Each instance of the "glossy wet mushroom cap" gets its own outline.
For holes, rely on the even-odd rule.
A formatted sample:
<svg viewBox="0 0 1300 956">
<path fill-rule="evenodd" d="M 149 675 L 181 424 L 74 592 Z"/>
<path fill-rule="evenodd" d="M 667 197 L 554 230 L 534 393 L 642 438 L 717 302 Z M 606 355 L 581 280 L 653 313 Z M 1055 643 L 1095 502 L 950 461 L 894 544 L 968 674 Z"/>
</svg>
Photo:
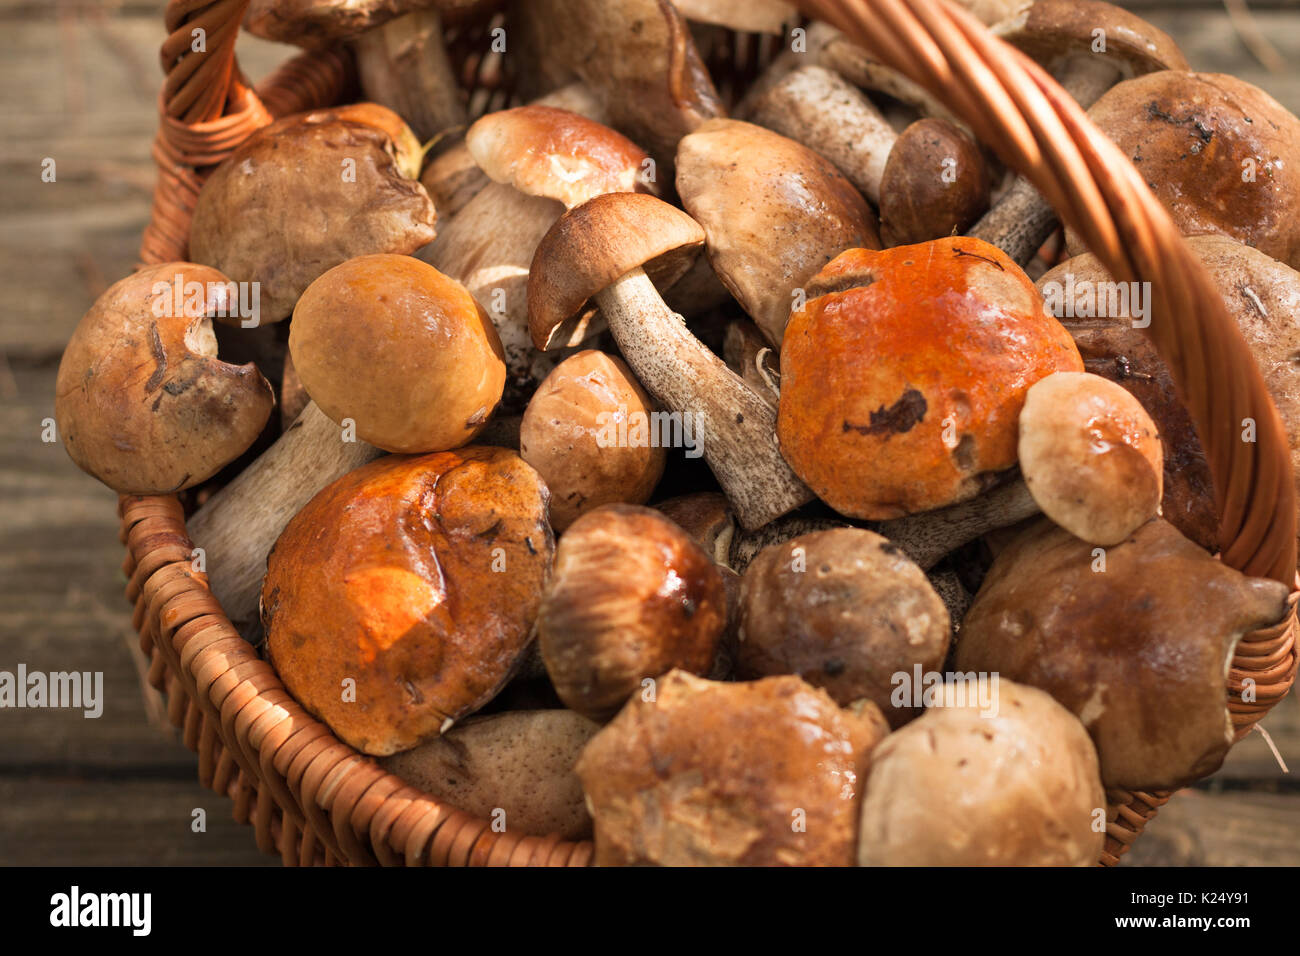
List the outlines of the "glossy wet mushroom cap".
<svg viewBox="0 0 1300 956">
<path fill-rule="evenodd" d="M 583 515 L 562 535 L 551 579 L 538 620 L 539 648 L 549 677 L 566 706 L 592 719 L 607 720 L 633 695 L 674 667 L 703 675 L 711 669 L 726 622 L 726 596 L 722 578 L 708 555 L 680 528 L 656 511 L 632 505 L 607 505 Z"/>
<path fill-rule="evenodd" d="M 845 516 L 884 520 L 936 508 L 977 496 L 999 472 L 1016 464 L 1017 421 L 1028 386 L 1053 371 L 1080 371 L 1083 364 L 1068 332 L 1048 314 L 1033 283 L 1002 251 L 977 239 L 958 237 L 882 251 L 852 250 L 840 256 L 809 283 L 806 307 L 792 315 L 781 356 L 782 377 L 778 429 L 782 453 L 800 478 L 825 502 Z"/>
<path fill-rule="evenodd" d="M 736 666 L 740 679 L 792 673 L 827 691 L 841 706 L 865 698 L 876 704 L 892 726 L 901 726 L 917 712 L 910 702 L 899 705 L 892 699 L 899 673 L 911 676 L 915 666 L 928 673 L 942 668 L 951 632 L 947 611 L 920 568 L 885 538 L 870 531 L 846 528 L 805 534 L 765 549 L 749 564 L 743 576 Z"/>
<path fill-rule="evenodd" d="M 597 865 L 852 865 L 855 858 L 858 800 L 871 751 L 887 730 L 873 704 L 854 710 L 842 710 L 823 692 L 790 675 L 742 683 L 711 682 L 675 670 L 658 681 L 656 699 L 635 698 L 587 746 L 577 766 L 594 820 Z"/>
<path fill-rule="evenodd" d="M 596 350 L 584 350 L 562 361 L 543 381 L 525 409 L 520 432 L 520 455 L 539 472 L 551 490 L 550 523 L 561 532 L 583 514 L 609 503 L 644 504 L 650 497 L 664 470 L 667 455 L 651 417 L 656 406 L 621 359 Z"/>
<path fill-rule="evenodd" d="M 1162 494 L 1163 456 L 1157 428 L 1136 398 L 1119 385 L 1090 373 L 1057 372 L 1042 379 L 1029 388 L 1020 417 L 1019 457 L 1022 474 L 1034 499 L 1050 519 L 1084 541 L 1104 545 L 1118 544 L 1158 512 Z"/>
<path fill-rule="evenodd" d="M 1227 671 L 1236 644 L 1245 632 L 1276 624 L 1284 615 L 1287 590 L 1280 582 L 1243 576 L 1200 549 L 1162 519 L 1153 519 L 1119 545 L 1100 549 L 1043 520 L 999 553 L 965 619 L 954 660 L 958 671 L 989 672 L 1046 691 L 1084 723 L 1096 745 L 1106 787 L 1146 790 L 1180 787 L 1217 769 L 1235 735 L 1228 711 Z"/>
<path fill-rule="evenodd" d="M 909 125 L 898 137 L 885 164 L 880 187 L 880 231 L 885 247 L 913 244 L 963 233 L 988 209 L 990 184 L 986 161 L 979 147 L 966 133 L 949 121 L 935 118 L 923 118 Z"/>
<path fill-rule="evenodd" d="M 935 693 L 940 706 L 929 707 L 917 720 L 886 738 L 873 752 L 862 801 L 857 861 L 864 866 L 1095 866 L 1104 842 L 1106 800 L 1099 776 L 1096 750 L 1078 719 L 1044 692 L 997 677 L 988 682 L 983 701 L 977 686 L 950 684 Z"/>
<path fill-rule="evenodd" d="M 392 452 L 413 453 L 444 450 L 466 444 L 484 427 L 500 400 L 506 376 L 500 341 L 490 320 L 464 287 L 416 258 L 396 255 L 374 255 L 354 258 L 326 272 L 306 290 L 296 306 L 289 341 L 294 367 L 304 388 L 325 414 L 337 423 L 352 419 L 359 439 Z"/>
<path fill-rule="evenodd" d="M 547 491 L 537 474 L 512 451 L 473 446 L 424 456 L 388 456 L 350 472 L 321 491 L 287 525 L 271 553 L 260 600 L 268 655 L 292 696 L 348 744 L 370 755 L 390 755 L 434 738 L 489 701 L 515 672 L 531 639 L 555 543 L 546 519 Z"/>
<path fill-rule="evenodd" d="M 1106 61 L 1126 78 L 1162 70 L 1189 70 L 1186 58 L 1170 36 L 1135 14 L 1102 0 L 1023 0 L 1016 10 L 1007 10 L 993 28 L 994 33 L 1052 71 L 1071 55 Z"/>
<path fill-rule="evenodd" d="M 214 269 L 181 261 L 150 266 L 116 282 L 101 294 L 80 321 L 63 354 L 56 381 L 55 418 L 67 452 L 78 466 L 121 494 L 171 494 L 204 481 L 245 451 L 261 433 L 275 404 L 271 387 L 252 363 L 239 367 L 220 361 L 210 317 L 218 311 L 236 313 L 239 294 L 226 276 Z"/>
</svg>

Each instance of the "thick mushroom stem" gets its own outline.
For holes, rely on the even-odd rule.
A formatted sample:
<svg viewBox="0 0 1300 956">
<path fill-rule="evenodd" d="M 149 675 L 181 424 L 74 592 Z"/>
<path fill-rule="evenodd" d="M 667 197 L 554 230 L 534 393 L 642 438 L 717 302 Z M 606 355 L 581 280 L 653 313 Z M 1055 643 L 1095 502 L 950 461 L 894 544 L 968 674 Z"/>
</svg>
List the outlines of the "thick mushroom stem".
<svg viewBox="0 0 1300 956">
<path fill-rule="evenodd" d="M 813 499 L 812 492 L 800 482 L 783 459 L 777 445 L 775 410 L 690 333 L 680 316 L 668 309 L 644 270 L 634 268 L 594 297 L 622 353 L 644 387 L 668 409 L 683 416 L 683 435 L 688 414 L 706 459 L 731 503 L 742 526 L 753 530 Z"/>
<path fill-rule="evenodd" d="M 422 143 L 444 130 L 464 124 L 467 119 L 459 88 L 444 49 L 441 18 L 437 10 L 431 8 L 406 14 L 358 36 L 353 41 L 361 87 L 366 98 L 392 109 L 405 119 Z"/>
<path fill-rule="evenodd" d="M 902 549 L 924 570 L 928 570 L 954 550 L 990 532 L 1016 524 L 1041 513 L 1023 480 L 1018 478 L 973 499 L 934 511 L 881 522 L 874 529 Z"/>
</svg>

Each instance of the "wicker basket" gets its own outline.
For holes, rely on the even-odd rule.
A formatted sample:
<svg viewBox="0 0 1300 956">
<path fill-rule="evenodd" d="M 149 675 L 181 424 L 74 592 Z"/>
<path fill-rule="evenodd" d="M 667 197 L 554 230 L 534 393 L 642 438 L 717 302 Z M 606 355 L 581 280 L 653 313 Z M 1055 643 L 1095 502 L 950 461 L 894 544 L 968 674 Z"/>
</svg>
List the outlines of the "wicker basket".
<svg viewBox="0 0 1300 956">
<path fill-rule="evenodd" d="M 803 14 L 827 21 L 936 95 L 1011 167 L 1026 175 L 1120 281 L 1150 281 L 1155 318 L 1147 331 L 1178 385 L 1203 441 L 1216 485 L 1223 562 L 1250 574 L 1272 577 L 1295 587 L 1295 498 L 1286 435 L 1251 355 L 1210 280 L 1128 160 L 1090 124 L 1082 110 L 1036 65 L 995 39 L 973 19 L 938 0 L 799 0 Z M 169 717 L 198 756 L 202 784 L 233 799 L 235 819 L 253 824 L 259 848 L 280 854 L 286 864 L 587 865 L 594 855 L 591 843 L 494 832 L 490 826 L 409 786 L 339 740 L 292 699 L 272 669 L 234 630 L 192 562 L 183 509 L 175 497 L 123 496 L 119 502 L 128 590 L 143 651 L 151 657 L 150 683 L 168 696 Z M 160 174 L 140 256 L 145 264 L 185 259 L 190 215 L 203 177 L 248 135 L 277 116 L 334 103 L 349 89 L 349 58 L 333 52 L 295 57 L 256 89 L 244 82 L 233 49 L 248 0 L 171 0 L 166 8 L 160 131 L 153 147 Z M 1228 681 L 1229 708 L 1240 738 L 1290 690 L 1297 668 L 1294 592 L 1286 621 L 1242 639 Z M 1110 791 L 1110 819 L 1101 864 L 1115 864 L 1170 793 Z M 490 87 L 473 54 L 459 61 L 464 75 Z M 1257 422 L 1257 442 L 1244 444 L 1235 425 L 1248 417 Z M 207 30 L 208 53 L 190 55 L 191 30 Z M 501 96 L 488 95 L 477 102 L 500 106 Z M 1252 686 L 1253 700 L 1241 700 L 1242 686 Z"/>
</svg>

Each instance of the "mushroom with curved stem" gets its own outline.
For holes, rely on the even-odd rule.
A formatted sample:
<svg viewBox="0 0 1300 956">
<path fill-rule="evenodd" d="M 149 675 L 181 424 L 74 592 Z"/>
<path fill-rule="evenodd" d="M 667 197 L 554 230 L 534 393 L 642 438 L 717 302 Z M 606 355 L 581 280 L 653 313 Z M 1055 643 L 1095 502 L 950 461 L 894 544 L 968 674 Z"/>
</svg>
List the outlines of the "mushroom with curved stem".
<svg viewBox="0 0 1300 956">
<path fill-rule="evenodd" d="M 651 276 L 663 285 L 682 273 L 704 242 L 704 231 L 689 216 L 651 196 L 634 192 L 601 195 L 565 213 L 538 246 L 528 280 L 528 308 L 534 343 L 544 349 L 563 339 L 566 326 L 585 315 L 589 298 L 599 306 L 624 357 L 643 386 L 680 419 L 681 436 L 692 427 L 703 454 L 746 528 L 758 527 L 812 499 L 811 493 L 793 474 L 776 445 L 775 416 L 771 407 L 689 332 L 680 317 L 666 307 Z"/>
</svg>

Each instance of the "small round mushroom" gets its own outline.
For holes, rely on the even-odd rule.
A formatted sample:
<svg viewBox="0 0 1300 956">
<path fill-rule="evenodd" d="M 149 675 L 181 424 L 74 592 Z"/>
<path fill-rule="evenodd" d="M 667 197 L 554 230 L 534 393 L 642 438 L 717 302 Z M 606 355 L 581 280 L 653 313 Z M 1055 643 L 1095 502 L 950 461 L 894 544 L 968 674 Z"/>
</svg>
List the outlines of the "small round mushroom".
<svg viewBox="0 0 1300 956">
<path fill-rule="evenodd" d="M 915 717 L 916 709 L 909 704 L 900 707 L 891 699 L 900 673 L 911 677 L 915 666 L 928 673 L 940 669 L 946 657 L 951 631 L 947 610 L 922 571 L 888 540 L 870 531 L 846 528 L 805 534 L 766 549 L 744 570 L 736 667 L 741 679 L 792 673 L 823 689 L 841 706 L 865 698 L 877 705 L 894 728 Z"/>
<path fill-rule="evenodd" d="M 541 474 L 551 491 L 550 523 L 557 532 L 568 528 L 578 517 L 602 505 L 616 503 L 645 504 L 663 474 L 668 453 L 651 433 L 653 402 L 620 359 L 589 349 L 566 359 L 547 376 L 525 410 L 520 431 L 520 455 Z"/>
<path fill-rule="evenodd" d="M 1118 544 L 1158 512 L 1162 495 L 1163 455 L 1156 426 L 1136 398 L 1120 386 L 1104 378 L 1084 372 L 1057 372 L 1038 381 L 1028 390 L 1020 416 L 1019 459 L 1026 484 L 1045 515 L 1084 541 L 1104 545 Z"/>
<path fill-rule="evenodd" d="M 1082 362 L 1068 332 L 1048 314 L 1032 282 L 1004 253 L 979 239 L 957 237 L 882 251 L 851 250 L 836 258 L 809 283 L 806 307 L 792 315 L 781 357 L 782 374 L 778 424 L 781 451 L 793 469 L 825 503 L 849 517 L 887 519 L 937 508 L 975 497 L 1000 472 L 1016 463 L 1017 420 L 1027 387 L 1053 371 L 1082 371 Z"/>
<path fill-rule="evenodd" d="M 333 422 L 354 421 L 358 438 L 385 450 L 404 453 L 440 451 L 466 444 L 482 429 L 500 401 L 506 377 L 501 343 L 490 320 L 465 288 L 414 257 L 395 255 L 359 256 L 329 270 L 306 289 L 295 308 L 289 342 L 295 370 L 308 394 Z"/>
<path fill-rule="evenodd" d="M 538 620 L 538 639 L 543 662 L 561 700 L 572 710 L 597 720 L 609 719 L 630 696 L 643 690 L 643 684 L 676 667 L 702 675 L 711 669 L 726 622 L 726 596 L 722 578 L 707 554 L 682 530 L 655 510 L 631 505 L 607 505 L 583 515 L 564 534 L 558 547 L 552 577 Z"/>
<path fill-rule="evenodd" d="M 984 702 L 971 684 L 946 684 L 942 699 L 911 724 L 886 738 L 873 752 L 862 802 L 857 861 L 864 866 L 1095 866 L 1104 843 L 1106 800 L 1099 776 L 1097 752 L 1079 721 L 1044 692 L 993 676 Z"/>
<path fill-rule="evenodd" d="M 220 361 L 210 316 L 231 312 L 235 286 L 217 270 L 185 261 L 149 266 L 115 283 L 102 293 L 80 321 L 63 354 L 56 379 L 55 416 L 68 455 L 82 469 L 121 494 L 171 494 L 204 481 L 242 454 L 261 433 L 275 404 L 271 386 L 252 363 L 240 367 Z"/>
<path fill-rule="evenodd" d="M 410 135 L 401 120 L 385 108 L 368 104 L 289 116 L 255 132 L 209 176 L 197 198 L 190 234 L 191 258 L 218 269 L 239 282 L 257 283 L 261 324 L 276 322 L 289 316 L 298 297 L 321 273 L 355 256 L 377 253 L 410 254 L 434 239 L 436 214 L 431 200 L 416 178 L 418 167 L 403 144 Z"/>
<path fill-rule="evenodd" d="M 323 489 L 289 522 L 269 555 L 260 610 L 269 658 L 292 696 L 348 744 L 369 755 L 390 755 L 434 738 L 489 701 L 516 671 L 530 642 L 555 544 L 546 516 L 548 491 L 536 472 L 508 449 L 473 446 L 424 456 L 388 456 L 354 470 Z"/>
<path fill-rule="evenodd" d="M 585 745 L 600 728 L 595 723 L 568 710 L 528 710 L 473 717 L 434 740 L 407 751 L 380 759 L 380 765 L 415 787 L 461 811 L 485 819 L 500 820 L 505 833 L 544 836 L 555 833 L 570 841 L 591 837 L 591 824 L 580 782 L 573 769 Z"/>
<path fill-rule="evenodd" d="M 854 861 L 859 794 L 871 751 L 888 730 L 874 705 L 843 711 L 823 692 L 790 675 L 743 683 L 719 683 L 675 671 L 659 679 L 655 699 L 636 698 L 586 746 L 577 766 L 594 820 L 597 865 L 728 865 L 735 866 L 852 865 Z"/>
<path fill-rule="evenodd" d="M 881 179 L 879 208 L 881 238 L 885 247 L 914 244 L 965 232 L 988 208 L 990 185 L 986 162 L 978 145 L 958 127 L 948 120 L 924 117 L 908 126 L 893 145 Z"/>
<path fill-rule="evenodd" d="M 1046 521 L 1040 521 L 999 553 L 965 619 L 956 652 L 957 670 L 991 673 L 1044 690 L 1080 719 L 1096 743 L 1103 781 L 1108 788 L 1151 790 L 1180 787 L 1217 769 L 1234 737 L 1228 706 L 1227 670 L 1236 644 L 1244 633 L 1278 623 L 1286 613 L 1287 588 L 1279 582 L 1243 576 L 1206 553 L 1160 518 L 1145 523 L 1121 544 L 1101 549 Z"/>
</svg>

